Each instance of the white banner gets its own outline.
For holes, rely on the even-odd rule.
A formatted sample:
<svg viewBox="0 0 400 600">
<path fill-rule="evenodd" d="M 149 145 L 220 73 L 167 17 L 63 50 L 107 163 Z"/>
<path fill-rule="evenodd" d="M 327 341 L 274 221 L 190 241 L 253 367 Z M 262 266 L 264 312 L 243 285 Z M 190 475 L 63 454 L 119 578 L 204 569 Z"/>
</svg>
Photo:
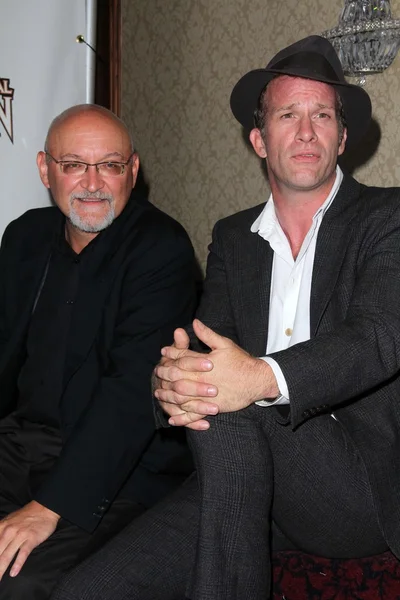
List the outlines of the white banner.
<svg viewBox="0 0 400 600">
<path fill-rule="evenodd" d="M 89 45 L 95 47 L 96 0 L 0 0 L 0 229 L 0 237 L 9 222 L 30 208 L 49 205 L 50 197 L 39 178 L 36 166 L 36 153 L 43 148 L 47 129 L 52 119 L 63 110 L 71 105 L 93 101 L 95 56 L 93 51 L 83 43 L 77 43 L 77 36 L 82 35 Z"/>
</svg>

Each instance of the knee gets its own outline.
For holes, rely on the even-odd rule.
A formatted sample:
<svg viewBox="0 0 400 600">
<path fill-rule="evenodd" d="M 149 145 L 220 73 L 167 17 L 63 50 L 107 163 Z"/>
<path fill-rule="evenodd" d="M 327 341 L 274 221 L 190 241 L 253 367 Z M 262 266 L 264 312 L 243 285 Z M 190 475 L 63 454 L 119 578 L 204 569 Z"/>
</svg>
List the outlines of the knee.
<svg viewBox="0 0 400 600">
<path fill-rule="evenodd" d="M 83 579 L 76 575 L 73 570 L 72 572 L 64 576 L 54 590 L 50 600 L 95 600 L 101 596 L 96 593 L 92 594 L 89 588 L 91 579 L 83 578 Z"/>
</svg>

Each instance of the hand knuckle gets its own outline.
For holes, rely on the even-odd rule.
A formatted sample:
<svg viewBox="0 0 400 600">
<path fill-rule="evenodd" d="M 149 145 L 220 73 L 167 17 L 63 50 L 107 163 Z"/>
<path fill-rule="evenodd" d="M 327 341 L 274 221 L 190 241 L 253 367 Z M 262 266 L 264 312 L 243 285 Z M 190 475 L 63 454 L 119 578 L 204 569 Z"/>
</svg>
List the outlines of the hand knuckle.
<svg viewBox="0 0 400 600">
<path fill-rule="evenodd" d="M 172 381 L 176 381 L 180 379 L 181 375 L 181 370 L 176 366 L 172 366 L 171 369 L 170 376 Z"/>
<path fill-rule="evenodd" d="M 184 381 L 182 380 L 180 380 L 176 382 L 175 387 L 175 391 L 183 397 L 184 397 L 187 390 L 187 387 Z"/>
<path fill-rule="evenodd" d="M 3 530 L 3 534 L 4 534 L 7 536 L 14 536 L 18 532 L 18 528 L 13 524 L 5 524 L 5 526 Z"/>
<path fill-rule="evenodd" d="M 176 404 L 175 398 L 175 394 L 174 393 L 170 391 L 164 395 L 164 399 L 167 404 Z"/>
</svg>

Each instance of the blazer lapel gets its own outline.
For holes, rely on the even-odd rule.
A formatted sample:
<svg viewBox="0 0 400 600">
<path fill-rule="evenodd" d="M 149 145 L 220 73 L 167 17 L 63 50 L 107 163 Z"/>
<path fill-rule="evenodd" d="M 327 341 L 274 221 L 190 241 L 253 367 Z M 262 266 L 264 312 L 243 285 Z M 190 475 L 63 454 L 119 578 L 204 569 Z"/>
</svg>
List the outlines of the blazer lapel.
<svg viewBox="0 0 400 600">
<path fill-rule="evenodd" d="M 345 176 L 336 197 L 323 219 L 318 235 L 313 270 L 310 304 L 310 330 L 311 336 L 315 335 L 323 314 L 333 292 L 345 255 L 350 234 L 351 224 L 356 214 L 355 200 L 359 194 L 360 184 L 349 176 Z"/>
<path fill-rule="evenodd" d="M 15 307 L 20 315 L 26 315 L 30 318 L 33 311 L 43 284 L 46 277 L 48 265 L 51 254 L 51 243 L 44 245 L 32 255 L 21 263 L 18 275 L 18 280 L 17 284 L 18 294 Z"/>
<path fill-rule="evenodd" d="M 257 233 L 249 233 L 250 237 L 246 236 L 249 241 L 248 247 L 243 248 L 245 259 L 245 264 L 242 270 L 243 276 L 239 278 L 241 288 L 240 293 L 242 297 L 246 299 L 244 313 L 241 318 L 243 340 L 240 341 L 247 351 L 256 356 L 265 355 L 267 344 L 271 280 L 273 253 L 268 242 Z"/>
</svg>

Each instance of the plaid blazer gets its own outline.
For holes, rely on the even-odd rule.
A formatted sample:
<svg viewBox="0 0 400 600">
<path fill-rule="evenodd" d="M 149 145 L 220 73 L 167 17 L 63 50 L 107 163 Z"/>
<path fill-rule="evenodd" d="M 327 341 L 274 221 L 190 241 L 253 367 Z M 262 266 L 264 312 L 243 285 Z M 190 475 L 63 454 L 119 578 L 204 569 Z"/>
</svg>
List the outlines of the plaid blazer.
<svg viewBox="0 0 400 600">
<path fill-rule="evenodd" d="M 287 381 L 290 398 L 290 425 L 294 429 L 323 413 L 332 412 L 347 430 L 366 466 L 379 519 L 384 536 L 391 550 L 400 558 L 400 370 L 400 190 L 396 188 L 375 188 L 362 185 L 346 174 L 337 195 L 324 217 L 318 235 L 313 271 L 310 305 L 311 339 L 271 355 L 279 364 Z M 257 206 L 221 220 L 215 225 L 208 261 L 204 291 L 197 316 L 216 331 L 232 339 L 254 356 L 264 356 L 267 343 L 270 287 L 273 253 L 268 243 L 249 229 L 263 207 Z"/>
</svg>

